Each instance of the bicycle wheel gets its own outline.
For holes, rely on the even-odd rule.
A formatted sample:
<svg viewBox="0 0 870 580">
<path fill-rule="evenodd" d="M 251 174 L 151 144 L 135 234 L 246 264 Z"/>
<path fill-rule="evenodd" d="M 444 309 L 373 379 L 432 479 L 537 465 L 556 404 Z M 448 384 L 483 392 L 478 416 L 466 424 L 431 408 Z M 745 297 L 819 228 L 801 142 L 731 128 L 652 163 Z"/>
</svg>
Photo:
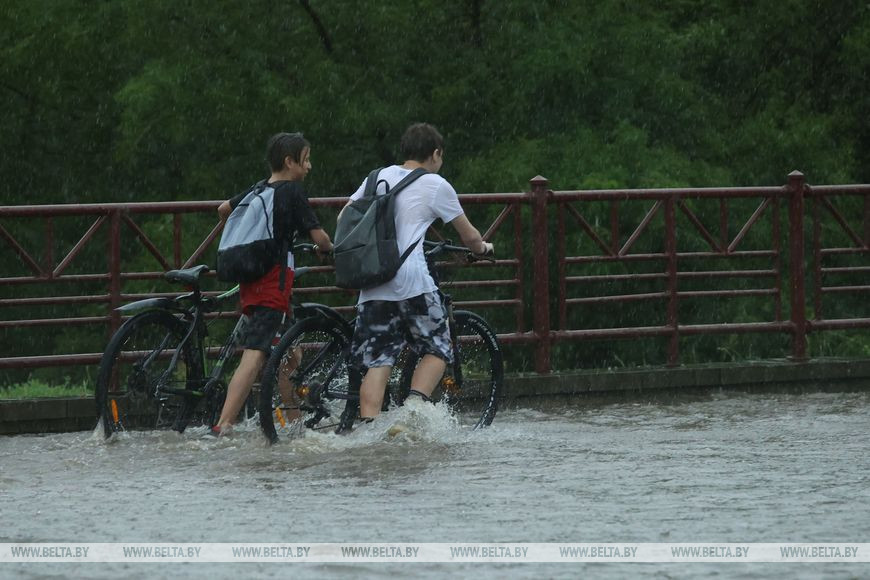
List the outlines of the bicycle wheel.
<svg viewBox="0 0 870 580">
<path fill-rule="evenodd" d="M 296 419 L 302 419 L 308 428 L 325 428 L 337 425 L 348 391 L 348 376 L 345 353 L 351 338 L 344 327 L 323 316 L 314 316 L 299 321 L 287 331 L 272 352 L 265 366 L 261 377 L 259 411 L 260 424 L 264 434 L 272 444 L 278 439 L 275 421 L 285 424 Z"/>
<path fill-rule="evenodd" d="M 503 358 L 495 333 L 482 317 L 470 312 L 460 310 L 454 312 L 456 334 L 453 338 L 454 342 L 458 339 L 458 349 L 454 348 L 454 356 L 459 359 L 448 365 L 443 378 L 432 394 L 432 400 L 447 403 L 455 413 L 473 418 L 475 429 L 490 425 L 495 417 L 503 388 Z M 416 353 L 407 351 L 396 396 L 400 403 L 406 398 L 411 386 L 411 380 L 419 359 Z"/>
<path fill-rule="evenodd" d="M 193 348 L 187 343 L 174 369 L 169 368 L 172 357 L 186 330 L 186 324 L 168 311 L 154 310 L 141 313 L 125 322 L 112 337 L 101 360 L 95 388 L 96 411 L 107 438 L 117 431 L 135 428 L 147 428 L 151 429 L 172 427 L 179 414 L 187 412 L 199 400 L 177 392 L 189 389 L 198 389 L 201 384 L 201 371 Z"/>
</svg>

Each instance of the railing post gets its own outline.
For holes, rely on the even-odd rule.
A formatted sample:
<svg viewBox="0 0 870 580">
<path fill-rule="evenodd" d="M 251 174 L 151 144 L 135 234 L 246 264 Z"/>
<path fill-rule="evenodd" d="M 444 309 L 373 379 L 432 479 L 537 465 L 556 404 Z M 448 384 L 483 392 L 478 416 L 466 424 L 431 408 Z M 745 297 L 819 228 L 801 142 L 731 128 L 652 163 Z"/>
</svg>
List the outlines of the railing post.
<svg viewBox="0 0 870 580">
<path fill-rule="evenodd" d="M 667 366 L 672 367 L 678 365 L 679 355 L 679 347 L 677 281 L 677 272 L 676 221 L 675 213 L 676 197 L 670 194 L 665 201 L 665 251 L 667 258 L 667 287 L 668 301 L 666 311 L 667 325 L 671 330 L 668 347 Z"/>
<path fill-rule="evenodd" d="M 551 371 L 550 351 L 549 286 L 548 209 L 548 202 L 550 194 L 547 179 L 539 175 L 530 180 L 531 189 L 533 254 L 533 285 L 534 313 L 533 321 L 534 333 L 537 339 L 535 353 L 535 369 L 537 373 L 545 374 Z"/>
<path fill-rule="evenodd" d="M 120 239 L 121 231 L 121 214 L 119 209 L 112 209 L 110 217 L 109 244 L 110 248 L 109 255 L 108 271 L 109 275 L 109 300 L 110 336 L 117 330 L 121 323 L 120 313 L 115 309 L 120 306 L 121 282 L 120 276 L 121 264 L 121 243 Z"/>
<path fill-rule="evenodd" d="M 173 237 L 174 261 L 173 268 L 182 268 L 182 213 L 175 213 L 173 216 Z"/>
<path fill-rule="evenodd" d="M 870 247 L 870 196 L 864 195 L 863 198 L 863 242 L 865 247 Z"/>
<path fill-rule="evenodd" d="M 806 184 L 804 175 L 798 171 L 793 171 L 788 176 L 787 190 L 789 194 L 789 239 L 790 261 L 791 318 L 793 337 L 792 353 L 791 358 L 796 361 L 803 361 L 807 359 L 807 331 L 805 287 L 804 236 L 804 192 Z"/>
</svg>

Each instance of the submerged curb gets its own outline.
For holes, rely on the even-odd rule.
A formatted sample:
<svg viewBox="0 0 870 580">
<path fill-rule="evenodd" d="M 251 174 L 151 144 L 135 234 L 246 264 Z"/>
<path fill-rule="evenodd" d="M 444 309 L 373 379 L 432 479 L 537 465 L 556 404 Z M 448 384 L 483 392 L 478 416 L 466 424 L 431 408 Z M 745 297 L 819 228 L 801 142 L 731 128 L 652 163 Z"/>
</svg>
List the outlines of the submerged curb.
<svg viewBox="0 0 870 580">
<path fill-rule="evenodd" d="M 75 398 L 52 398 L 9 400 L 0 400 L 0 435 L 35 433 L 80 431 L 93 429 L 96 423 L 95 403 L 92 397 L 77 397 Z"/>
<path fill-rule="evenodd" d="M 861 389 L 870 387 L 870 359 L 818 359 L 806 362 L 782 360 L 735 364 L 703 365 L 668 368 L 657 367 L 624 369 L 608 371 L 577 371 L 543 375 L 506 375 L 505 380 L 505 398 L 521 405 L 529 399 L 541 397 L 604 395 L 635 398 L 648 396 L 657 392 L 720 389 L 797 389 L 811 392 L 832 389 Z M 27 434 L 92 430 L 96 424 L 94 400 L 89 397 L 16 400 L 0 400 L 0 435 Z"/>
<path fill-rule="evenodd" d="M 603 394 L 607 393 L 640 394 L 653 390 L 716 389 L 752 389 L 789 388 L 813 391 L 834 388 L 870 388 L 870 359 L 820 359 L 804 362 L 798 362 L 782 359 L 755 362 L 699 365 L 668 368 L 658 367 L 623 369 L 608 371 L 585 371 L 545 375 L 515 375 L 507 378 L 508 398 L 562 395 Z"/>
</svg>

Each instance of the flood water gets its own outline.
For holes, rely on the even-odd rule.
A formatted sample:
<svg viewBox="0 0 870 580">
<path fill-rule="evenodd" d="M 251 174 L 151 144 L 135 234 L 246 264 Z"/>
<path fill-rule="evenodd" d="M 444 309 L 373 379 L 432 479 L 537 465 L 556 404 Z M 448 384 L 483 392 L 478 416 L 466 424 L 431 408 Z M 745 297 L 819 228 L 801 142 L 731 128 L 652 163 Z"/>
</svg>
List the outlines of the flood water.
<svg viewBox="0 0 870 580">
<path fill-rule="evenodd" d="M 349 436 L 284 430 L 282 440 L 270 449 L 253 423 L 241 427 L 230 437 L 215 439 L 194 428 L 182 435 L 165 432 L 130 432 L 107 443 L 91 432 L 0 438 L 0 542 L 721 542 L 870 542 L 870 474 L 867 457 L 870 440 L 870 392 L 792 394 L 719 392 L 655 401 L 598 402 L 564 399 L 521 403 L 499 413 L 491 429 L 475 432 L 430 405 L 412 415 L 399 408 Z M 867 577 L 869 565 L 781 564 L 582 563 L 548 564 L 422 563 L 396 564 L 124 564 L 39 564 L 0 564 L 0 576 L 29 578 L 149 576 L 238 577 L 353 577 L 473 575 L 482 578 L 596 577 L 717 575 L 721 577 Z M 408 428 L 394 436 L 396 423 Z"/>
</svg>

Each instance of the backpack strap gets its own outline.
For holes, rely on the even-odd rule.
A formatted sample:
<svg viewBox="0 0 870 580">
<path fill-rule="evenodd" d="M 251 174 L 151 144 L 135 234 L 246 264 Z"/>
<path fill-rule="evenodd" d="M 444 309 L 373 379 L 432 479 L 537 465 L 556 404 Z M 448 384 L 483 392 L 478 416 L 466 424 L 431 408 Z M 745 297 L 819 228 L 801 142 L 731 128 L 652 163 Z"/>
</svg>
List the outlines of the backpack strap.
<svg viewBox="0 0 870 580">
<path fill-rule="evenodd" d="M 281 241 L 278 250 L 277 263 L 282 266 L 279 273 L 279 291 L 283 292 L 286 282 L 286 254 L 289 252 L 292 242 L 286 239 Z M 266 210 L 265 203 L 259 195 L 269 186 L 268 177 L 256 183 L 251 190 L 261 202 L 266 220 L 267 231 L 272 239 L 274 239 L 273 228 L 273 224 L 269 223 L 269 216 Z"/>
<path fill-rule="evenodd" d="M 279 291 L 283 292 L 285 288 L 287 264 L 287 255 L 293 242 L 285 238 L 280 244 L 278 262 L 281 267 L 279 273 Z"/>
<path fill-rule="evenodd" d="M 279 291 L 283 292 L 286 284 L 287 254 L 295 241 L 285 239 L 280 242 L 278 250 L 277 263 L 280 267 L 279 274 Z M 257 196 L 269 186 L 267 178 L 256 184 Z M 274 239 L 272 228 L 266 221 L 269 230 L 270 236 Z M 273 202 L 273 215 L 274 213 L 274 200 Z M 265 211 L 265 203 L 264 205 L 264 213 Z"/>
<path fill-rule="evenodd" d="M 269 215 L 266 209 L 266 205 L 261 196 L 261 194 L 269 185 L 266 178 L 256 184 L 252 189 L 252 191 L 261 204 L 264 216 L 266 219 L 266 226 L 270 237 L 274 239 L 273 228 L 273 224 L 269 222 Z"/>
<path fill-rule="evenodd" d="M 369 175 L 366 180 L 363 197 L 375 196 L 378 182 L 377 178 L 379 173 L 383 168 L 379 168 L 372 171 Z"/>
<path fill-rule="evenodd" d="M 245 189 L 244 194 L 242 197 L 242 201 L 244 198 L 246 196 L 253 192 L 258 192 L 263 191 L 268 184 L 268 177 L 258 182 L 251 186 L 246 190 Z"/>
<path fill-rule="evenodd" d="M 422 168 L 417 168 L 412 171 L 388 191 L 395 195 L 414 181 L 424 175 L 429 173 L 428 171 Z"/>
<path fill-rule="evenodd" d="M 405 250 L 400 257 L 400 264 L 403 264 L 412 251 L 416 248 L 425 236 L 423 236 Z"/>
<path fill-rule="evenodd" d="M 422 168 L 415 169 L 393 187 L 389 192 L 395 195 L 416 180 L 429 172 Z M 424 235 L 406 249 L 400 257 L 400 264 L 403 264 L 404 262 L 411 253 L 419 244 L 425 236 L 425 232 Z"/>
</svg>

